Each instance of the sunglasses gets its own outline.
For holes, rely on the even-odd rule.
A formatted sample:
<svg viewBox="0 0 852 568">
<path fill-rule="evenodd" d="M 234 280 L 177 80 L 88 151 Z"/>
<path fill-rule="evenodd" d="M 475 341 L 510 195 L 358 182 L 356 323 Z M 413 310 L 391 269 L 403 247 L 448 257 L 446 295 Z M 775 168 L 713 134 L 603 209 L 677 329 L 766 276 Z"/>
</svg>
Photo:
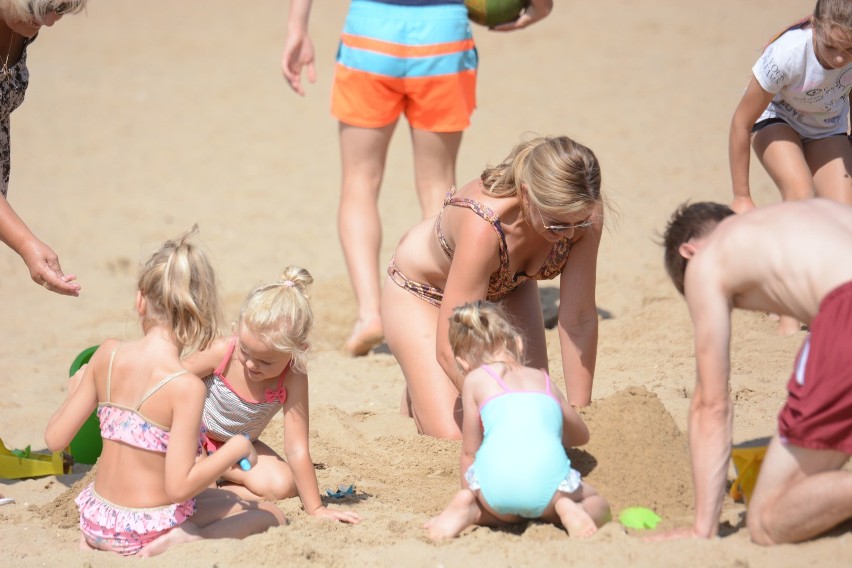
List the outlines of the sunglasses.
<svg viewBox="0 0 852 568">
<path fill-rule="evenodd" d="M 594 226 L 594 221 L 590 219 L 580 223 L 572 224 L 547 224 L 544 219 L 540 210 L 539 211 L 539 215 L 544 229 L 549 232 L 556 233 L 562 233 L 570 230 L 573 231 L 588 228 Z"/>
</svg>

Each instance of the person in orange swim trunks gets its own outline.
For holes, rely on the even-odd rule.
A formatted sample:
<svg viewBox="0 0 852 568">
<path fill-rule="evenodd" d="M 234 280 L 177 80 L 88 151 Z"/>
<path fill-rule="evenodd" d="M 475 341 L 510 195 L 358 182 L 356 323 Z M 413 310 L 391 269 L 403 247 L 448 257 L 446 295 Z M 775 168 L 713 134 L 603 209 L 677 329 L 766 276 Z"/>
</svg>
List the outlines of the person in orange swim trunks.
<svg viewBox="0 0 852 568">
<path fill-rule="evenodd" d="M 381 239 L 381 226 L 377 202 L 390 141 L 400 115 L 404 114 L 410 125 L 414 159 L 415 183 L 423 219 L 438 213 L 444 193 L 455 184 L 455 167 L 463 131 L 468 127 L 476 102 L 476 79 L 478 60 L 465 5 L 462 0 L 352 0 L 339 46 L 332 96 L 332 113 L 338 120 L 342 166 L 342 188 L 338 219 L 339 235 L 358 306 L 357 319 L 344 348 L 352 356 L 365 355 L 384 338 L 380 314 L 379 254 Z M 305 68 L 310 82 L 315 78 L 313 45 L 307 32 L 312 0 L 293 0 L 290 7 L 287 38 L 282 58 L 282 72 L 295 92 L 304 95 L 300 72 Z M 553 0 L 533 0 L 517 20 L 497 28 L 500 32 L 524 28 L 550 14 Z"/>
</svg>

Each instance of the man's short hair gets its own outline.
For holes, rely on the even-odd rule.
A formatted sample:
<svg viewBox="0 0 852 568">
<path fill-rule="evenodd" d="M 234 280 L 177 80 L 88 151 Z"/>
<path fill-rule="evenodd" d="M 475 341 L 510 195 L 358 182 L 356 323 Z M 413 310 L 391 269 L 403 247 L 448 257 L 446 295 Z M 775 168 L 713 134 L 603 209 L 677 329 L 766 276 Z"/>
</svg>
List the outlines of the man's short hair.
<svg viewBox="0 0 852 568">
<path fill-rule="evenodd" d="M 668 223 L 663 236 L 664 256 L 665 268 L 673 283 L 680 293 L 684 295 L 684 281 L 686 267 L 688 260 L 681 255 L 679 250 L 681 245 L 696 237 L 702 237 L 710 233 L 720 221 L 734 213 L 727 205 L 711 202 L 698 202 L 692 204 L 684 203 L 674 212 Z"/>
</svg>

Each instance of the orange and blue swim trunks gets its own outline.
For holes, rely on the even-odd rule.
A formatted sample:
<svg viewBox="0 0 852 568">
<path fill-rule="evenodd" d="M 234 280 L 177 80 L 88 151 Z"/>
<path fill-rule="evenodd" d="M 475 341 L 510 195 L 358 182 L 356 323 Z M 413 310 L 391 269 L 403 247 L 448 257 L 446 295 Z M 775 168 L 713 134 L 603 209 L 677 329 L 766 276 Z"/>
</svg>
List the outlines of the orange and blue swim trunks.
<svg viewBox="0 0 852 568">
<path fill-rule="evenodd" d="M 364 128 L 379 128 L 394 123 L 403 112 L 413 128 L 435 132 L 456 132 L 468 128 L 474 107 L 478 58 L 465 6 L 460 2 L 419 5 L 404 5 L 368 0 L 352 0 L 344 27 L 339 47 L 332 96 L 332 114 L 343 123 Z"/>
</svg>

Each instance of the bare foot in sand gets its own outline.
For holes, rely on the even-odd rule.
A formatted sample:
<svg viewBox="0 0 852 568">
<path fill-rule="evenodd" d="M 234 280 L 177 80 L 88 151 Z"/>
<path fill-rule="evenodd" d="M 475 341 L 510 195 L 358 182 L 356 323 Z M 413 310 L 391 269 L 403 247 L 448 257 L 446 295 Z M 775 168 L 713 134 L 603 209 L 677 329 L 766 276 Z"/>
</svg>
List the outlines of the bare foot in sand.
<svg viewBox="0 0 852 568">
<path fill-rule="evenodd" d="M 352 331 L 344 346 L 345 351 L 351 356 L 355 357 L 366 355 L 370 350 L 381 342 L 383 338 L 383 329 L 380 317 L 378 315 L 366 320 L 358 319 L 353 327 Z"/>
<path fill-rule="evenodd" d="M 150 557 L 161 554 L 170 548 L 179 544 L 201 540 L 203 539 L 199 528 L 191 522 L 187 521 L 154 540 L 142 548 L 136 556 L 141 557 Z"/>
<path fill-rule="evenodd" d="M 564 527 L 570 536 L 584 538 L 592 536 L 597 532 L 598 528 L 594 521 L 585 509 L 578 503 L 572 500 L 568 497 L 563 497 L 556 502 L 555 507 L 557 513 Z"/>
<path fill-rule="evenodd" d="M 480 515 L 480 509 L 473 492 L 467 488 L 458 492 L 450 503 L 442 513 L 426 522 L 424 526 L 430 539 L 437 542 L 445 539 L 457 537 L 464 529 L 473 524 Z"/>
</svg>

